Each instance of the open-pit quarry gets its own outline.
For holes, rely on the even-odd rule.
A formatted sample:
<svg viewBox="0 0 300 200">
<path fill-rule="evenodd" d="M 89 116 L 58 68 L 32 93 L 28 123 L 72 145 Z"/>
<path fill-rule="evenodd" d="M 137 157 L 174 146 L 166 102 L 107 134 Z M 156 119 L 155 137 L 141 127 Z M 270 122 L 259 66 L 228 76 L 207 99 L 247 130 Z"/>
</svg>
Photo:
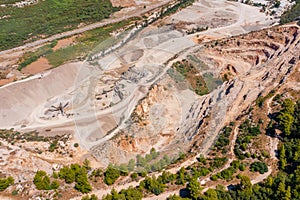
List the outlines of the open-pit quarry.
<svg viewBox="0 0 300 200">
<path fill-rule="evenodd" d="M 83 61 L 72 61 L 57 67 L 5 85 L 0 88 L 0 128 L 26 132 L 35 131 L 44 136 L 69 135 L 77 142 L 82 150 L 75 158 L 79 160 L 88 157 L 93 160 L 93 165 L 105 167 L 110 163 L 119 164 L 125 163 L 139 155 L 145 155 L 154 147 L 161 155 L 178 156 L 179 152 L 191 152 L 195 155 L 208 155 L 217 138 L 220 131 L 225 125 L 236 119 L 255 102 L 256 98 L 291 83 L 289 77 L 294 71 L 299 71 L 300 47 L 300 27 L 295 23 L 283 25 L 274 25 L 276 21 L 255 7 L 237 2 L 213 0 L 200 0 L 190 6 L 141 28 L 129 37 L 128 41 L 106 54 L 102 52 Z M 99 190 L 96 194 L 100 196 L 109 192 Z M 193 163 L 196 157 L 191 157 L 188 163 Z M 49 170 L 48 160 L 43 161 Z M 31 161 L 39 166 L 38 161 Z M 119 0 L 114 3 L 119 6 Z M 63 160 L 56 161 L 63 164 Z M 128 0 L 128 5 L 133 4 Z"/>
</svg>

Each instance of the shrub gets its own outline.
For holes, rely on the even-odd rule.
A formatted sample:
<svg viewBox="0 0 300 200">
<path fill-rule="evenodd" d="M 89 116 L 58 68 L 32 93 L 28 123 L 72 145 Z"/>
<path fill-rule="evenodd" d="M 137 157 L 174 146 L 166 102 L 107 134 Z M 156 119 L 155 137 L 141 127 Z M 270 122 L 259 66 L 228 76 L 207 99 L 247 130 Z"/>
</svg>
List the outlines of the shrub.
<svg viewBox="0 0 300 200">
<path fill-rule="evenodd" d="M 6 189 L 11 185 L 14 184 L 14 180 L 10 175 L 10 177 L 3 179 L 4 178 L 0 178 L 0 191 L 4 191 Z"/>
<path fill-rule="evenodd" d="M 120 177 L 120 171 L 111 165 L 109 165 L 104 174 L 104 181 L 107 185 L 111 185 L 115 183 L 114 182 Z"/>
<path fill-rule="evenodd" d="M 147 177 L 146 176 L 145 180 L 144 180 L 140 183 L 140 187 L 141 189 L 145 189 L 156 195 L 158 195 L 164 192 L 165 185 L 160 181 L 154 177 L 153 178 Z"/>
<path fill-rule="evenodd" d="M 17 190 L 13 190 L 12 193 L 13 197 L 14 196 L 18 195 L 18 191 Z"/>
<path fill-rule="evenodd" d="M 57 189 L 59 187 L 59 183 L 57 181 L 53 181 L 52 184 L 48 175 L 47 175 L 45 171 L 40 171 L 42 170 L 38 171 L 37 172 L 35 176 L 33 181 L 35 185 L 38 190 L 50 190 Z"/>
<path fill-rule="evenodd" d="M 246 170 L 245 169 L 245 165 L 244 164 L 240 164 L 239 166 L 239 170 L 242 171 Z"/>
<path fill-rule="evenodd" d="M 76 182 L 74 188 L 82 193 L 87 193 L 91 191 L 92 189 L 92 188 L 88 181 L 87 171 L 86 168 L 88 168 L 87 162 L 85 166 L 83 166 L 83 167 L 77 164 L 72 164 L 69 168 L 68 166 L 64 166 L 59 172 L 58 175 L 60 179 L 64 179 L 66 183 L 70 184 L 74 182 Z"/>
<path fill-rule="evenodd" d="M 253 172 L 259 172 L 261 174 L 265 174 L 263 173 L 268 172 L 268 168 L 266 164 L 263 162 L 255 162 L 250 165 L 250 170 Z"/>
<path fill-rule="evenodd" d="M 138 174 L 135 172 L 131 174 L 130 177 L 134 180 L 136 180 L 138 178 Z"/>
</svg>

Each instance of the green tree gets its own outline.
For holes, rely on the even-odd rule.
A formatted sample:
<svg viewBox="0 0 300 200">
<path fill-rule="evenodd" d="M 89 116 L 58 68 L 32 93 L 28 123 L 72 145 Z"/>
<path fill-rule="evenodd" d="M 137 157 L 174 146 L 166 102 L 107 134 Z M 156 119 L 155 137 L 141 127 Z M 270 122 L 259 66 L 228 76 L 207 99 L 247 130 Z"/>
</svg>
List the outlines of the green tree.
<svg viewBox="0 0 300 200">
<path fill-rule="evenodd" d="M 144 167 L 148 164 L 147 163 L 146 159 L 141 156 L 142 155 L 137 155 L 137 166 Z"/>
<path fill-rule="evenodd" d="M 285 99 L 282 104 L 283 109 L 281 110 L 279 115 L 278 116 L 279 123 L 280 129 L 285 133 L 283 134 L 287 135 L 287 136 L 291 134 L 291 130 L 294 120 L 294 115 L 293 117 L 294 111 L 294 102 L 290 99 Z"/>
<path fill-rule="evenodd" d="M 188 193 L 189 191 L 189 195 L 192 199 L 196 199 L 200 196 L 201 192 L 201 188 L 199 182 L 196 180 L 198 179 L 192 178 L 190 182 L 188 183 L 187 187 Z"/>
<path fill-rule="evenodd" d="M 54 189 L 58 189 L 59 187 L 60 186 L 58 181 L 56 180 L 54 180 L 51 184 L 51 188 Z"/>
<path fill-rule="evenodd" d="M 49 190 L 51 189 L 50 184 L 50 179 L 47 175 L 45 171 L 37 171 L 37 173 L 36 173 L 33 181 L 35 185 L 38 190 Z"/>
<path fill-rule="evenodd" d="M 135 172 L 130 175 L 130 176 L 133 180 L 137 180 L 138 176 L 139 175 Z"/>
<path fill-rule="evenodd" d="M 129 171 L 133 171 L 135 167 L 136 164 L 134 159 L 130 159 L 128 163 L 128 166 L 127 167 Z"/>
<path fill-rule="evenodd" d="M 183 166 L 178 172 L 177 175 L 178 173 L 176 183 L 178 185 L 184 185 L 186 181 L 185 178 L 185 170 Z"/>
<path fill-rule="evenodd" d="M 148 177 L 147 177 L 140 183 L 140 187 L 141 189 L 145 189 L 156 195 L 158 195 L 162 193 L 163 191 L 164 193 L 165 184 L 164 184 L 157 179 L 156 179 L 154 175 L 152 178 Z"/>
<path fill-rule="evenodd" d="M 47 175 L 45 171 L 40 171 L 42 170 L 38 171 L 37 171 L 36 175 L 35 173 L 34 179 L 33 181 L 35 185 L 38 190 L 48 190 L 57 189 L 59 187 L 59 183 L 56 180 L 51 183 L 49 176 Z"/>
<path fill-rule="evenodd" d="M 279 149 L 279 163 L 280 169 L 284 170 L 287 164 L 286 155 L 285 145 L 283 144 Z"/>
<path fill-rule="evenodd" d="M 83 163 L 83 169 L 84 167 L 87 171 L 91 170 L 90 161 L 87 159 L 85 159 Z"/>
<path fill-rule="evenodd" d="M 76 183 L 74 188 L 82 193 L 87 193 L 91 191 L 92 189 L 92 188 L 88 181 L 87 173 L 83 170 L 77 175 L 76 176 Z"/>
<path fill-rule="evenodd" d="M 152 159 L 156 159 L 159 155 L 159 152 L 156 152 L 155 148 L 151 148 L 150 153 L 150 154 L 152 158 Z"/>
<path fill-rule="evenodd" d="M 9 176 L 8 178 L 0 178 L 0 191 L 3 191 L 9 187 L 9 186 L 14 184 L 14 180 L 13 177 Z"/>
<path fill-rule="evenodd" d="M 169 200 L 190 200 L 187 198 L 183 198 L 179 196 L 175 195 L 171 195 L 166 199 Z"/>
<path fill-rule="evenodd" d="M 288 186 L 284 197 L 283 200 L 290 200 L 291 198 L 291 188 L 292 187 Z"/>
<path fill-rule="evenodd" d="M 123 194 L 125 196 L 126 200 L 142 200 L 142 198 L 143 196 L 141 191 L 132 187 L 129 187 L 129 188 L 125 190 L 121 190 L 120 193 L 121 194 Z"/>
<path fill-rule="evenodd" d="M 255 172 L 259 172 L 261 174 L 265 174 L 263 173 L 268 172 L 268 168 L 266 164 L 263 162 L 253 162 L 250 166 L 250 170 Z"/>
<path fill-rule="evenodd" d="M 71 169 L 67 166 L 65 166 L 59 171 L 58 175 L 60 179 L 64 179 L 67 184 L 70 184 L 74 182 L 75 180 L 75 171 Z"/>
<path fill-rule="evenodd" d="M 241 176 L 240 179 L 241 180 L 239 185 L 239 189 L 241 190 L 243 195 L 247 196 L 251 196 L 252 192 L 252 185 L 249 177 L 247 176 Z"/>
<path fill-rule="evenodd" d="M 277 189 L 276 195 L 278 199 L 284 199 L 286 192 L 285 186 L 286 187 L 284 182 L 280 182 Z"/>
<path fill-rule="evenodd" d="M 66 183 L 70 184 L 74 182 L 75 180 L 75 186 L 74 188 L 82 193 L 87 193 L 91 191 L 92 189 L 92 188 L 88 181 L 87 170 L 87 168 L 91 168 L 89 167 L 89 163 L 86 159 L 84 166 L 80 166 L 79 164 L 71 164 L 70 167 L 66 166 L 65 166 L 60 170 L 58 174 L 60 178 L 60 179 L 64 179 Z"/>
<path fill-rule="evenodd" d="M 217 192 L 213 189 L 208 189 L 205 193 L 205 200 L 218 200 L 218 196 Z"/>
<path fill-rule="evenodd" d="M 114 182 L 120 177 L 120 171 L 113 166 L 111 165 L 109 165 L 104 174 L 104 181 L 107 185 L 111 185 L 115 183 Z"/>
</svg>

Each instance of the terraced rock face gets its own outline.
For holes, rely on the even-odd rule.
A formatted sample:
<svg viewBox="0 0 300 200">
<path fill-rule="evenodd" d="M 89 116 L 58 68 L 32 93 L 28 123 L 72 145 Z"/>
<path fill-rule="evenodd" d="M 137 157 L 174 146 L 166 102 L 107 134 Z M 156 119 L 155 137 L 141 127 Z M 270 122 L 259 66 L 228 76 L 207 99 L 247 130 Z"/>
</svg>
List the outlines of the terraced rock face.
<svg viewBox="0 0 300 200">
<path fill-rule="evenodd" d="M 274 28 L 231 38 L 229 36 L 242 34 L 268 26 L 272 22 L 258 8 L 239 3 L 215 0 L 208 2 L 203 0 L 175 14 L 160 20 L 139 31 L 118 49 L 108 54 L 91 57 L 92 62 L 72 62 L 45 73 L 0 88 L 0 96 L 3 100 L 0 111 L 0 128 L 14 128 L 19 131 L 35 130 L 46 135 L 60 133 L 74 133 L 79 145 L 90 152 L 99 161 L 98 165 L 106 165 L 110 162 L 123 163 L 139 154 L 147 153 L 153 147 L 161 152 L 161 156 L 167 154 L 176 156 L 181 151 L 192 151 L 194 147 L 197 152 L 206 153 L 213 143 L 220 129 L 228 122 L 235 118 L 261 94 L 284 82 L 285 73 L 293 71 L 290 67 L 298 63 L 298 27 L 294 25 Z M 202 27 L 202 17 L 218 18 L 220 23 L 212 24 L 208 22 L 208 30 L 193 34 L 188 31 Z M 199 18 L 187 18 L 186 11 L 203 12 Z M 222 15 L 217 14 L 222 11 Z"/>
<path fill-rule="evenodd" d="M 208 95 L 199 96 L 195 93 L 185 76 L 177 77 L 172 73 L 168 73 L 155 82 L 153 87 L 149 92 L 146 98 L 140 102 L 133 113 L 131 119 L 127 121 L 128 126 L 113 138 L 104 144 L 97 145 L 91 149 L 94 155 L 100 160 L 107 162 L 116 162 L 121 163 L 140 154 L 146 153 L 152 147 L 170 155 L 175 152 L 192 150 L 206 154 L 216 138 L 219 131 L 223 126 L 236 118 L 256 100 L 258 96 L 267 94 L 272 90 L 284 85 L 290 73 L 294 71 L 299 62 L 300 52 L 300 29 L 295 24 L 272 28 L 222 40 L 201 44 L 187 55 L 178 59 L 187 59 L 193 66 L 193 70 L 197 69 L 200 76 L 206 76 L 206 83 L 214 86 Z M 221 85 L 220 77 L 225 81 Z"/>
<path fill-rule="evenodd" d="M 291 26 L 279 27 L 275 27 L 265 31 L 253 32 L 243 36 L 220 40 L 215 42 L 211 43 L 205 45 L 205 50 L 199 52 L 198 56 L 207 63 L 215 66 L 220 69 L 224 79 L 230 79 L 242 75 L 246 75 L 252 68 L 262 66 L 277 58 L 284 57 L 283 53 L 289 51 L 290 46 L 294 47 L 299 33 L 297 26 Z"/>
<path fill-rule="evenodd" d="M 299 65 L 300 47 L 299 27 L 294 25 L 287 25 L 280 27 L 275 27 L 268 29 L 251 33 L 244 35 L 205 44 L 203 49 L 199 50 L 196 54 L 200 60 L 204 62 L 209 66 L 214 66 L 220 73 L 224 80 L 228 80 L 219 88 L 208 95 L 210 104 L 206 109 L 210 109 L 211 116 L 206 120 L 209 125 L 204 137 L 204 142 L 196 140 L 195 145 L 203 148 L 203 152 L 207 152 L 207 150 L 217 132 L 223 124 L 217 122 L 228 122 L 234 119 L 255 101 L 258 96 L 267 94 L 273 89 L 280 87 L 285 84 L 288 77 L 293 70 Z M 209 129 L 214 122 L 219 116 L 220 120 L 215 123 L 217 126 L 213 129 Z M 224 116 L 220 117 L 220 112 L 217 110 L 222 110 Z M 205 126 L 200 129 L 205 129 Z"/>
</svg>

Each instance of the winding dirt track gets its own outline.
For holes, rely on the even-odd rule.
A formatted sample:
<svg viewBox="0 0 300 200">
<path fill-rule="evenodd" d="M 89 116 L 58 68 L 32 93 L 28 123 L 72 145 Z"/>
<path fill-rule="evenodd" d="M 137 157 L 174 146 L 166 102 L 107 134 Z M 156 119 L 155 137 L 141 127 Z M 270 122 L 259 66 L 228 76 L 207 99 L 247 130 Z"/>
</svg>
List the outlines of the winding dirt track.
<svg viewBox="0 0 300 200">
<path fill-rule="evenodd" d="M 56 35 L 46 39 L 37 41 L 29 44 L 6 51 L 0 52 L 0 54 L 7 53 L 12 51 L 30 47 L 45 43 L 59 38 L 76 34 L 81 33 L 87 30 L 89 30 L 103 26 L 107 24 L 112 23 L 118 22 L 131 17 L 139 15 L 142 13 L 148 12 L 144 10 L 139 13 L 137 13 L 132 16 L 127 16 L 123 18 L 110 20 L 109 22 L 102 22 L 90 25 L 86 27 L 68 32 Z M 207 32 L 203 32 L 200 34 L 209 34 L 215 31 L 220 32 L 220 33 L 229 31 L 235 27 L 239 28 L 240 27 L 245 26 L 245 19 L 252 17 L 247 11 L 248 6 L 242 5 L 238 5 L 241 7 L 239 15 L 240 15 L 238 22 L 231 25 L 215 29 L 208 30 Z M 130 115 L 132 110 L 136 105 L 136 99 L 141 98 L 136 88 L 128 99 L 125 103 L 126 105 L 130 103 L 127 109 Z M 168 170 L 172 173 L 176 173 L 181 167 L 186 167 L 197 161 L 195 156 L 175 168 Z M 115 187 L 116 190 L 120 190 L 132 186 L 138 185 L 138 182 L 130 182 L 125 184 L 116 186 Z M 108 189 L 99 190 L 94 192 L 96 195 L 100 197 L 111 192 L 112 187 Z M 73 125 L 70 120 L 68 121 L 63 121 L 55 122 L 50 125 L 56 126 L 60 126 Z M 203 149 L 209 149 L 214 140 L 214 137 L 210 137 L 212 138 L 208 141 Z M 89 145 L 85 140 L 86 146 L 92 146 L 96 144 L 89 141 Z M 104 142 L 112 136 L 107 137 L 103 137 L 100 142 Z M 159 7 L 164 4 L 171 1 L 165 1 L 159 5 L 155 5 L 154 7 Z M 102 112 L 96 113 L 96 115 L 102 115 L 105 111 L 100 111 Z M 143 83 L 142 86 L 149 86 L 149 83 Z M 159 76 L 162 76 L 168 68 L 166 67 L 162 74 Z M 49 123 L 41 126 L 49 127 Z M 150 11 L 148 10 L 154 9 L 150 7 L 146 10 Z M 154 175 L 158 175 L 161 173 L 154 173 Z M 234 145 L 233 141 L 230 145 Z M 204 154 L 207 152 L 203 150 Z M 81 199 L 79 197 L 74 199 Z M 264 22 L 264 19 L 260 20 Z M 160 77 L 158 77 L 154 80 L 156 80 Z M 135 102 L 132 104 L 129 102 Z M 104 113 L 109 112 L 108 110 Z M 225 34 L 220 34 L 223 36 Z M 96 142 L 99 143 L 99 141 Z M 182 40 L 185 41 L 187 40 Z M 32 128 L 34 127 L 29 127 Z"/>
</svg>

